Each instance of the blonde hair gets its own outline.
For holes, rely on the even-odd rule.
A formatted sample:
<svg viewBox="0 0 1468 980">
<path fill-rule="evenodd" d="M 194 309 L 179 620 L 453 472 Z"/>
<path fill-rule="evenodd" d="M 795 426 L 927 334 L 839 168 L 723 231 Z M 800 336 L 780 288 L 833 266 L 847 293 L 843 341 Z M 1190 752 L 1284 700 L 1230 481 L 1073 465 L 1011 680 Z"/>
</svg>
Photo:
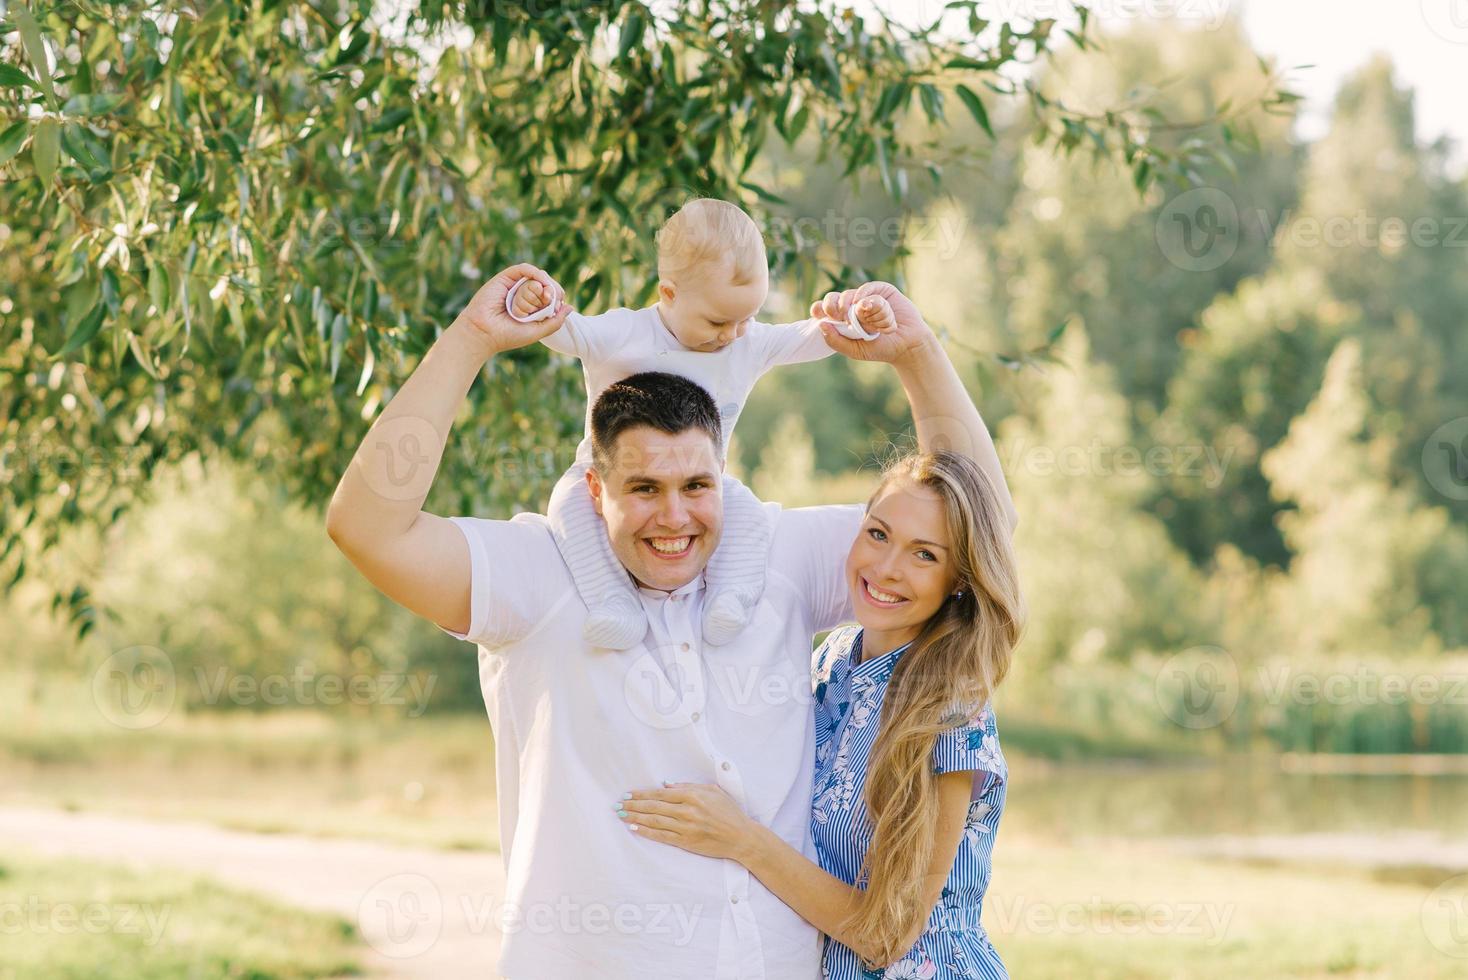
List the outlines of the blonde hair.
<svg viewBox="0 0 1468 980">
<path fill-rule="evenodd" d="M 930 761 L 939 732 L 974 720 L 1008 673 L 1025 614 L 1008 520 L 991 477 L 970 457 L 946 451 L 905 455 L 888 466 L 867 505 L 868 511 L 882 491 L 897 480 L 935 492 L 942 501 L 961 596 L 947 598 L 899 660 L 890 678 L 868 770 L 864 796 L 874 831 L 858 882 L 865 881 L 864 898 L 845 926 L 868 938 L 880 955 L 873 966 L 890 964 L 908 950 L 899 947 L 914 927 L 926 921 L 931 909 L 919 907 L 934 849 L 933 829 L 938 819 L 937 780 Z"/>
<path fill-rule="evenodd" d="M 738 206 L 720 199 L 696 198 L 687 202 L 665 222 L 656 235 L 658 254 L 658 273 L 660 278 L 676 283 L 697 275 L 724 261 L 732 262 L 730 285 L 743 285 L 755 280 L 761 273 L 768 273 L 765 245 L 760 230 L 752 218 Z"/>
</svg>

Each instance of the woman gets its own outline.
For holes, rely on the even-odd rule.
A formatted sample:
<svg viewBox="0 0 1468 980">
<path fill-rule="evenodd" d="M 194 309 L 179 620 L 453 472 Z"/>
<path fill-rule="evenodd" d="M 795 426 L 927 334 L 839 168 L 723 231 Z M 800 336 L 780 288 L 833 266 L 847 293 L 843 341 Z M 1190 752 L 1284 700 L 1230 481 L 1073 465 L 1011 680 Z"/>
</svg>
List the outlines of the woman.
<svg viewBox="0 0 1468 980">
<path fill-rule="evenodd" d="M 858 624 L 833 631 L 815 654 L 816 753 L 812 829 L 819 866 L 742 812 L 733 799 L 716 786 L 681 783 L 629 795 L 618 814 L 637 833 L 702 855 L 737 860 L 799 914 L 827 934 L 822 971 L 827 978 L 1005 978 L 1007 971 L 979 922 L 995 831 L 1004 804 L 1007 775 L 989 699 L 1007 673 L 1024 614 L 1011 544 L 1012 512 L 1007 492 L 972 456 L 939 450 L 905 457 L 884 471 L 846 561 L 846 576 Z M 986 438 L 970 440 L 986 456 L 994 451 Z"/>
</svg>

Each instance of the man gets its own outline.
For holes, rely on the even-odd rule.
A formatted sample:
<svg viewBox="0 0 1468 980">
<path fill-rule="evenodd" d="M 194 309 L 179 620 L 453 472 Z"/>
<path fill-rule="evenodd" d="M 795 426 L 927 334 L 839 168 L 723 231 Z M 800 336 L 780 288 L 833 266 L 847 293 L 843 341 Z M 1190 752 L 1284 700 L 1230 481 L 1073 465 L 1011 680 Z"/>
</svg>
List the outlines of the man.
<svg viewBox="0 0 1468 980">
<path fill-rule="evenodd" d="M 539 322 L 519 323 L 504 313 L 507 292 L 520 278 L 550 279 L 534 266 L 515 266 L 491 279 L 437 341 L 370 431 L 334 494 L 327 516 L 328 534 L 360 571 L 389 597 L 479 648 L 481 686 L 495 735 L 498 804 L 507 881 L 505 935 L 499 969 L 510 980 L 671 977 L 723 980 L 807 980 L 819 974 L 820 936 L 737 864 L 666 849 L 628 833 L 614 813 L 624 792 L 669 781 L 715 782 L 779 835 L 813 857 L 808 827 L 814 746 L 809 676 L 812 636 L 850 617 L 843 561 L 861 519 L 860 505 L 785 510 L 766 503 L 772 538 L 765 596 L 742 635 L 709 651 L 701 643 L 702 572 L 720 537 L 722 448 L 717 410 L 707 392 L 672 374 L 639 374 L 607 390 L 592 409 L 596 465 L 587 478 L 614 551 L 636 584 L 651 626 L 642 644 L 624 652 L 587 646 L 581 632 L 586 611 L 541 515 L 520 515 L 511 521 L 440 517 L 421 511 L 458 405 L 490 356 L 538 341 L 558 329 L 571 308 Z M 972 452 L 1004 485 L 990 437 L 946 356 L 912 304 L 888 284 L 866 284 L 861 290 L 829 295 L 811 312 L 839 320 L 858 296 L 876 291 L 892 304 L 898 326 L 871 341 L 851 341 L 828 329 L 828 344 L 845 355 L 892 363 L 910 399 L 921 446 Z M 411 438 L 419 471 L 405 476 L 393 454 Z"/>
</svg>

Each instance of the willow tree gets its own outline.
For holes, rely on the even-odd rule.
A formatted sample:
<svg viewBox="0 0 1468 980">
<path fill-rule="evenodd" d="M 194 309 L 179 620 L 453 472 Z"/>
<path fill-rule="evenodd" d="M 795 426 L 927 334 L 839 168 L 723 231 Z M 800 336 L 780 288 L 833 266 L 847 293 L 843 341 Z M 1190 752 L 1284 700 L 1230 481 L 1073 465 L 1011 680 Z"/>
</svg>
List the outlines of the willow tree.
<svg viewBox="0 0 1468 980">
<path fill-rule="evenodd" d="M 950 2 L 937 22 L 907 25 L 855 14 L 827 0 L 696 0 L 681 4 L 586 0 L 378 6 L 366 0 L 19 4 L 11 1 L 0 27 L 0 423 L 4 581 L 16 582 L 69 524 L 108 525 L 138 499 L 155 467 L 188 454 L 245 462 L 298 498 L 323 501 L 376 412 L 484 277 L 507 263 L 533 257 L 562 280 L 581 309 L 645 302 L 652 290 L 651 231 L 688 195 L 733 198 L 761 216 L 779 206 L 778 189 L 761 183 L 762 147 L 808 139 L 853 178 L 876 175 L 894 200 L 944 176 L 931 125 L 961 112 L 992 134 L 989 110 L 1002 101 L 1032 113 L 1038 141 L 1055 152 L 1115 155 L 1132 168 L 1138 187 L 1188 174 L 1210 155 L 1210 120 L 1175 127 L 1145 102 L 1081 112 L 1026 85 L 1023 66 L 1045 58 L 1057 43 L 1092 45 L 1094 32 L 1083 10 L 1073 23 L 991 21 L 984 3 Z M 561 464 L 578 418 L 578 377 L 534 348 L 493 360 L 470 396 L 439 485 L 442 507 L 500 510 L 536 502 Z M 775 240 L 775 270 L 819 287 L 861 273 Z M 83 633 L 96 615 L 84 583 L 53 583 Z"/>
</svg>

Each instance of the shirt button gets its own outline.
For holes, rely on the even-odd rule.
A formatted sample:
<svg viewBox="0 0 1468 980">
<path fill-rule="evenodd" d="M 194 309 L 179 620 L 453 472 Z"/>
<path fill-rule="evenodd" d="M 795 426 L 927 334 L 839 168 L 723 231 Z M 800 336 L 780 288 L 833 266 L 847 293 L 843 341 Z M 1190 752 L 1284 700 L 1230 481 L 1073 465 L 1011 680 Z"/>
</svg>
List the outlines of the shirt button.
<svg viewBox="0 0 1468 980">
<path fill-rule="evenodd" d="M 729 762 L 726 761 L 721 763 L 721 769 L 728 771 L 731 767 Z"/>
<path fill-rule="evenodd" d="M 685 642 L 681 644 L 681 650 L 685 652 L 690 651 L 691 647 L 689 643 Z"/>
<path fill-rule="evenodd" d="M 735 895 L 737 896 L 732 896 L 730 900 L 732 904 L 737 904 L 739 901 L 739 896 Z"/>
<path fill-rule="evenodd" d="M 701 716 L 700 713 L 695 711 L 691 714 L 691 719 L 696 722 L 699 721 Z"/>
</svg>

